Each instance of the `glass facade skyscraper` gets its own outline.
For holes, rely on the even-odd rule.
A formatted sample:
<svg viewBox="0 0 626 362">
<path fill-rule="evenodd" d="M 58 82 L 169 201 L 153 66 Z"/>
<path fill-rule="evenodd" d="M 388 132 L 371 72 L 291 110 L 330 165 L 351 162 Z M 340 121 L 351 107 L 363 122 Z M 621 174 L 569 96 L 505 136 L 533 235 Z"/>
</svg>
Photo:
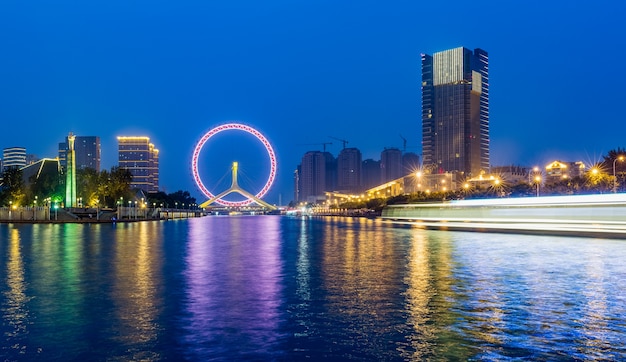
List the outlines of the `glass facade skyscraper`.
<svg viewBox="0 0 626 362">
<path fill-rule="evenodd" d="M 490 163 L 489 146 L 489 98 L 488 53 L 481 49 L 470 50 L 460 47 L 435 53 L 432 55 L 422 54 L 422 131 L 423 167 L 431 169 L 433 173 L 450 172 L 464 173 L 467 177 L 476 176 L 482 171 L 488 172 Z"/>
</svg>

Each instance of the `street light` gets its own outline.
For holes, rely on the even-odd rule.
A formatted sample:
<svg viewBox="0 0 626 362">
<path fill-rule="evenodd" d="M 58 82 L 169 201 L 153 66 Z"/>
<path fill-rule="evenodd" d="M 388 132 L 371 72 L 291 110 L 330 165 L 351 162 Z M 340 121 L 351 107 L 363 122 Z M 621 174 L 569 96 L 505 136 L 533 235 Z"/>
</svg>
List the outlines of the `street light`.
<svg viewBox="0 0 626 362">
<path fill-rule="evenodd" d="M 535 175 L 536 189 L 536 196 L 539 197 L 539 187 L 541 180 L 541 176 L 537 175 L 536 177 Z"/>
<path fill-rule="evenodd" d="M 539 167 L 535 166 L 533 169 L 528 172 L 528 183 L 530 184 L 532 181 L 532 175 L 534 175 L 538 173 L 539 171 Z"/>
<path fill-rule="evenodd" d="M 613 174 L 614 180 L 613 193 L 615 193 L 617 192 L 617 188 L 616 169 L 616 161 L 621 160 L 619 161 L 623 161 L 625 156 L 621 155 L 617 157 L 616 157 L 614 161 L 613 162 Z"/>
<path fill-rule="evenodd" d="M 417 179 L 417 185 L 418 191 L 421 191 L 422 183 L 422 173 L 421 171 L 417 171 L 415 174 Z"/>
</svg>

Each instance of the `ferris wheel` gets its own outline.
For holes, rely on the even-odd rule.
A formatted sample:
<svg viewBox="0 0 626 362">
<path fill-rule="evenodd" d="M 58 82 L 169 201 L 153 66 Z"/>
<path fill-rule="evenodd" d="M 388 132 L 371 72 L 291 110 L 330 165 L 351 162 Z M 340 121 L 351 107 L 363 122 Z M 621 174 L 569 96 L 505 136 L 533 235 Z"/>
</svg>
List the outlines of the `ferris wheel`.
<svg viewBox="0 0 626 362">
<path fill-rule="evenodd" d="M 267 139 L 257 130 L 249 126 L 238 123 L 227 123 L 216 127 L 205 133 L 196 146 L 193 153 L 191 167 L 194 180 L 199 189 L 209 200 L 199 205 L 204 208 L 212 203 L 215 203 L 223 206 L 240 207 L 249 205 L 253 202 L 270 209 L 275 209 L 276 207 L 267 203 L 261 199 L 270 189 L 275 179 L 277 166 L 276 157 L 273 148 Z M 257 140 L 261 142 L 265 149 L 269 158 L 270 168 L 268 177 L 262 189 L 258 193 L 253 194 L 241 188 L 238 183 L 237 179 L 238 163 L 233 161 L 232 168 L 232 182 L 229 188 L 219 193 L 215 194 L 208 189 L 204 184 L 200 176 L 198 167 L 199 157 L 205 144 L 214 136 L 222 132 L 232 132 L 245 132 L 254 136 Z M 238 193 L 246 198 L 242 201 L 227 201 L 222 198 L 231 193 Z"/>
</svg>

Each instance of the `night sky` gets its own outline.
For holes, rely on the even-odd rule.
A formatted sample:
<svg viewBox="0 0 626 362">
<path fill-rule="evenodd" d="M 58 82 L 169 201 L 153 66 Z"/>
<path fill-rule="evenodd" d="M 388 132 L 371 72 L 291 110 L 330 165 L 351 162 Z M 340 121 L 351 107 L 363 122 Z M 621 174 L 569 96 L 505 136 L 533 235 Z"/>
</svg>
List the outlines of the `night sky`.
<svg viewBox="0 0 626 362">
<path fill-rule="evenodd" d="M 21 146 L 41 157 L 57 157 L 57 145 L 70 131 L 81 136 L 101 136 L 103 169 L 117 165 L 117 135 L 147 135 L 161 152 L 161 186 L 167 193 L 182 189 L 204 201 L 191 178 L 190 159 L 196 142 L 211 128 L 230 121 L 242 122 L 261 131 L 273 144 L 279 161 L 277 180 L 266 200 L 285 204 L 293 199 L 293 172 L 306 150 L 322 150 L 321 142 L 333 142 L 327 149 L 337 156 L 343 145 L 331 137 L 349 140 L 348 146 L 360 148 L 364 158 L 378 159 L 383 147 L 403 147 L 401 136 L 407 139 L 407 151 L 421 153 L 420 53 L 431 53 L 455 47 L 482 48 L 490 53 L 490 112 L 492 165 L 544 165 L 553 160 L 595 162 L 612 149 L 625 146 L 626 124 L 624 117 L 626 40 L 625 1 L 554 1 L 358 1 L 40 1 L 4 0 L 0 5 L 0 147 Z M 236 132 L 219 136 L 202 151 L 203 178 L 217 194 L 230 179 L 229 163 L 237 160 L 250 188 L 267 174 L 267 158 L 256 140 Z"/>
</svg>

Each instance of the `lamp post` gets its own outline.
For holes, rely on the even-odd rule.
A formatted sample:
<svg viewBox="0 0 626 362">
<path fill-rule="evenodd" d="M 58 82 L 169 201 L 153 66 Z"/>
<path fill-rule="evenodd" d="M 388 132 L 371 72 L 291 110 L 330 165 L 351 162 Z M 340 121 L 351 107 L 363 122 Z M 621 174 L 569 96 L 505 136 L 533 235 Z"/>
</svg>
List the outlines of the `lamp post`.
<svg viewBox="0 0 626 362">
<path fill-rule="evenodd" d="M 421 171 L 417 171 L 415 174 L 415 175 L 417 179 L 417 191 L 421 191 L 422 183 L 422 175 L 423 175 Z"/>
<path fill-rule="evenodd" d="M 613 172 L 614 182 L 613 189 L 613 193 L 615 193 L 617 192 L 617 188 L 616 169 L 616 163 L 618 160 L 623 161 L 625 156 L 621 155 L 617 157 L 616 157 L 614 161 L 613 162 Z"/>
<path fill-rule="evenodd" d="M 536 188 L 536 196 L 539 197 L 539 188 L 541 180 L 541 176 L 537 176 L 539 175 L 535 176 Z"/>
<path fill-rule="evenodd" d="M 9 201 L 10 206 L 9 209 L 9 221 L 13 220 L 12 219 L 12 206 L 13 202 L 11 201 Z"/>
</svg>

